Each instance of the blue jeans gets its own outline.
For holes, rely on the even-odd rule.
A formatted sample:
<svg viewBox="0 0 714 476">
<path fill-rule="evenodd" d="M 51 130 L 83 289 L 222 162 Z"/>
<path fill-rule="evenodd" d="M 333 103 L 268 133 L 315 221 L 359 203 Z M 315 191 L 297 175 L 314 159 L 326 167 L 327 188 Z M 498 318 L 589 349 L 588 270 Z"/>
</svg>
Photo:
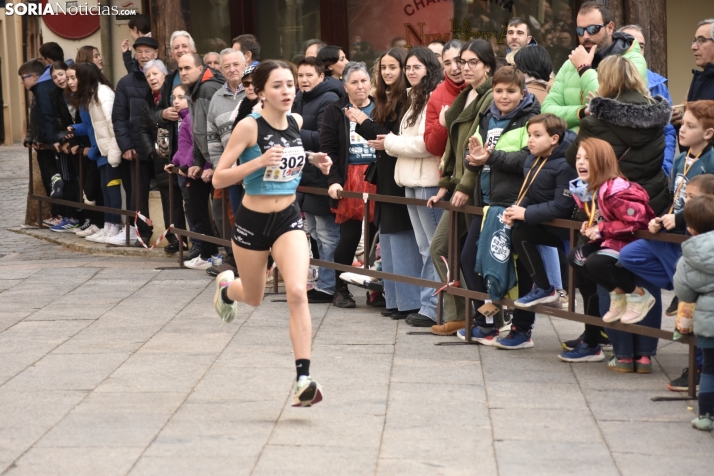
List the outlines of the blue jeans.
<svg viewBox="0 0 714 476">
<path fill-rule="evenodd" d="M 440 279 L 436 272 L 430 252 L 430 247 L 434 234 L 444 212 L 444 209 L 430 208 L 419 206 L 408 205 L 407 209 L 410 217 L 419 251 L 422 257 L 422 267 L 420 275 L 422 279 L 439 282 Z M 421 288 L 420 295 L 421 306 L 420 313 L 436 321 L 437 315 L 437 297 L 433 296 L 434 288 Z M 439 187 L 405 187 L 405 197 L 426 200 L 438 193 Z"/>
<path fill-rule="evenodd" d="M 340 227 L 336 224 L 334 215 L 320 216 L 305 213 L 305 218 L 309 234 L 315 239 L 318 245 L 318 250 L 321 260 L 330 262 L 334 262 L 334 253 L 340 238 Z M 336 286 L 335 274 L 334 270 L 324 268 L 320 267 L 318 271 L 318 277 L 315 289 L 328 294 L 334 294 Z"/>
<path fill-rule="evenodd" d="M 658 344 L 658 339 L 650 337 L 638 335 L 627 332 L 610 329 L 605 330 L 612 343 L 614 353 L 618 359 L 625 359 L 643 356 L 655 356 Z M 637 285 L 648 290 L 656 300 L 654 305 L 645 318 L 638 325 L 661 329 L 662 313 L 661 289 L 657 286 L 637 276 L 635 280 Z M 610 297 L 608 292 L 603 287 L 598 285 L 598 292 L 601 317 L 610 308 Z"/>
<path fill-rule="evenodd" d="M 550 283 L 557 289 L 563 289 L 563 284 L 562 280 L 560 262 L 557 248 L 540 245 L 536 245 L 541 255 L 546 272 Z"/>
<path fill-rule="evenodd" d="M 410 277 L 420 277 L 423 265 L 414 232 L 409 231 L 385 234 L 380 233 L 379 238 L 382 262 L 382 270 L 387 273 Z M 384 286 L 386 307 L 392 309 L 396 308 L 400 311 L 405 311 L 419 309 L 421 312 L 420 287 L 393 281 L 384 280 Z"/>
<path fill-rule="evenodd" d="M 637 240 L 627 245 L 620 251 L 619 262 L 623 267 L 640 277 L 662 289 L 673 290 L 673 278 L 678 260 L 681 256 L 681 244 L 644 240 Z"/>
<path fill-rule="evenodd" d="M 101 188 L 103 195 L 105 207 L 122 209 L 122 201 L 120 187 L 120 179 L 121 175 L 118 167 L 112 167 L 109 163 L 99 167 L 100 181 Z M 117 224 L 121 224 L 121 218 L 118 214 L 110 213 L 105 213 L 104 219 L 106 223 Z M 118 180 L 118 182 L 110 186 L 109 183 Z"/>
</svg>

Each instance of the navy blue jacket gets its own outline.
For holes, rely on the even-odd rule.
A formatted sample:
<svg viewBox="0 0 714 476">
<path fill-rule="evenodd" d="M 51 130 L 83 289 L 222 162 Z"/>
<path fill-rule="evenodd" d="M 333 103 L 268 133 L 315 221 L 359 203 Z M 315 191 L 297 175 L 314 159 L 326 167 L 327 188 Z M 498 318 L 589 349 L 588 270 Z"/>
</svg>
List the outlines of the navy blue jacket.
<svg viewBox="0 0 714 476">
<path fill-rule="evenodd" d="M 530 224 L 538 224 L 550 221 L 554 219 L 569 219 L 573 215 L 576 205 L 569 188 L 569 182 L 578 177 L 577 173 L 568 163 L 565 157 L 565 152 L 577 136 L 572 130 L 567 130 L 561 143 L 548 158 L 546 162 L 527 191 L 525 197 L 519 205 L 526 208 L 524 220 Z M 524 177 L 528 174 L 538 157 L 531 154 L 526 161 L 524 168 Z M 536 171 L 535 169 L 526 182 L 531 182 Z"/>
<path fill-rule="evenodd" d="M 708 100 L 714 100 L 714 63 L 708 63 L 703 71 L 693 70 L 693 75 L 688 94 L 687 101 Z"/>
<path fill-rule="evenodd" d="M 148 103 L 153 105 L 153 97 L 144 73 L 136 66 L 133 72 L 120 79 L 115 92 L 115 99 L 112 111 L 112 122 L 117 143 L 122 153 L 130 149 L 135 149 L 141 160 L 148 160 L 150 151 L 144 150 L 140 134 L 141 118 L 144 105 Z"/>
<path fill-rule="evenodd" d="M 55 111 L 50 94 L 55 88 L 54 82 L 51 80 L 47 81 L 39 81 L 30 89 L 33 94 L 31 110 L 31 123 L 28 132 L 28 136 L 26 140 L 43 144 L 54 144 L 56 140 Z"/>
</svg>

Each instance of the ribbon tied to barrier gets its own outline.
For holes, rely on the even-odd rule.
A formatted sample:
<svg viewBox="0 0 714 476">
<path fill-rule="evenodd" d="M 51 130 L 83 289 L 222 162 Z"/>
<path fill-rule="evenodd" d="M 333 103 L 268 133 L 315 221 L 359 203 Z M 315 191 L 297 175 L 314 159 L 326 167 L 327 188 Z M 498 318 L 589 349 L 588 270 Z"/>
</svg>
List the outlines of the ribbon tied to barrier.
<svg viewBox="0 0 714 476">
<path fill-rule="evenodd" d="M 170 231 L 175 225 L 171 224 L 167 228 L 155 242 L 150 248 L 142 239 L 138 230 L 138 227 L 135 226 L 137 241 L 145 248 L 149 250 L 155 249 L 159 243 L 163 241 Z M 145 223 L 149 226 L 153 226 L 153 222 L 150 218 L 146 217 L 137 211 L 135 217 L 135 224 L 139 219 Z"/>
<path fill-rule="evenodd" d="M 435 291 L 431 296 L 435 296 L 443 291 L 449 287 L 460 287 L 460 280 L 453 280 L 452 282 L 450 275 L 450 271 L 446 257 L 442 256 L 440 256 L 446 267 L 447 272 L 446 279 L 446 284 L 440 288 Z"/>
</svg>

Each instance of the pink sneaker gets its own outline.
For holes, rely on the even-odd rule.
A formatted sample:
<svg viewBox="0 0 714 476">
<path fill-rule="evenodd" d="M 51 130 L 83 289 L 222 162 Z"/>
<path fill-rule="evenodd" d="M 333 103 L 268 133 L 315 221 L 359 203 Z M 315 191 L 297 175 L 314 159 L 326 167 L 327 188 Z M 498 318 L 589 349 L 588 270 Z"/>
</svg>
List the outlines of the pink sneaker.
<svg viewBox="0 0 714 476">
<path fill-rule="evenodd" d="M 618 294 L 614 292 L 610 292 L 610 307 L 608 311 L 604 314 L 603 319 L 604 322 L 609 323 L 615 322 L 621 318 L 625 312 L 627 307 L 626 294 Z"/>
</svg>

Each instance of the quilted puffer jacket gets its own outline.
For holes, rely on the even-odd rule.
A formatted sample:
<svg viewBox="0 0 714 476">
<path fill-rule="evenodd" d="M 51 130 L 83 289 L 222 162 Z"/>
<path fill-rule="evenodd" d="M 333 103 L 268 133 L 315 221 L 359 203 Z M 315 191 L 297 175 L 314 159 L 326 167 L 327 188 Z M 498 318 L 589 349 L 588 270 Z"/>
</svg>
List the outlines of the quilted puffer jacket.
<svg viewBox="0 0 714 476">
<path fill-rule="evenodd" d="M 97 145 L 102 156 L 106 157 L 110 165 L 117 166 L 121 163 L 121 152 L 117 143 L 112 122 L 112 111 L 115 97 L 115 93 L 107 85 L 99 84 L 97 93 L 99 101 L 94 100 L 90 102 L 88 109 L 89 114 L 91 118 Z"/>
<path fill-rule="evenodd" d="M 646 191 L 641 186 L 618 177 L 607 181 L 597 190 L 597 207 L 602 218 L 597 224 L 603 247 L 614 250 L 619 251 L 627 244 L 635 240 L 634 231 L 647 229 L 648 223 L 656 216 L 649 205 L 649 197 Z M 579 208 L 585 210 L 584 203 L 581 196 L 575 192 L 575 185 L 581 179 L 576 179 L 571 182 L 570 190 Z"/>
</svg>

